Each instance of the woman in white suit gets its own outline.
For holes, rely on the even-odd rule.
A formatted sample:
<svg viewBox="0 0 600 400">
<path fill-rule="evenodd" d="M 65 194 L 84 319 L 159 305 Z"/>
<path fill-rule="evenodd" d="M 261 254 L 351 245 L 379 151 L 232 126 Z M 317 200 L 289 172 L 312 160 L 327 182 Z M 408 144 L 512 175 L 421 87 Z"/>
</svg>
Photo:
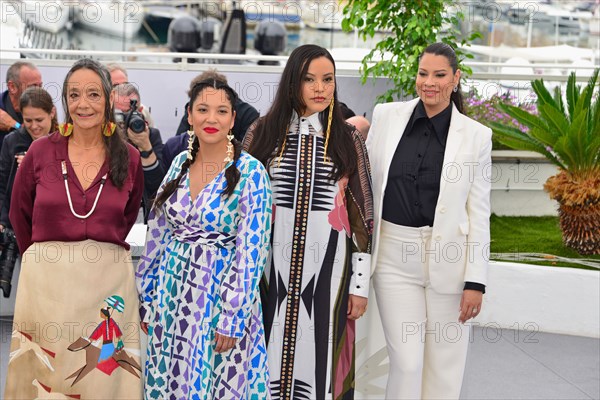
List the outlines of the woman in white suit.
<svg viewBox="0 0 600 400">
<path fill-rule="evenodd" d="M 486 281 L 490 237 L 489 228 L 490 204 L 491 130 L 465 116 L 463 112 L 457 56 L 451 47 L 443 43 L 435 43 L 426 48 L 420 58 L 416 86 L 419 98 L 406 102 L 382 104 L 375 108 L 367 146 L 372 165 L 374 208 L 374 247 L 371 273 L 386 339 L 390 362 L 386 399 L 459 399 L 471 329 L 464 323 L 480 313 Z"/>
</svg>

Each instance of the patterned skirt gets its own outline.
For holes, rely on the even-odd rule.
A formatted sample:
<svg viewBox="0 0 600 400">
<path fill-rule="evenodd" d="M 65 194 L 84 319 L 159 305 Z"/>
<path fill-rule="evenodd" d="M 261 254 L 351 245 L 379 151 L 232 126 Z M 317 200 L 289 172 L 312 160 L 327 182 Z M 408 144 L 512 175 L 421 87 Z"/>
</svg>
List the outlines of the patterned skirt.
<svg viewBox="0 0 600 400">
<path fill-rule="evenodd" d="M 4 399 L 65 398 L 96 399 L 141 399 L 142 393 L 140 358 L 138 298 L 135 286 L 133 266 L 129 252 L 117 245 L 86 240 L 81 242 L 46 242 L 33 244 L 23 255 L 16 302 L 6 386 Z"/>
</svg>

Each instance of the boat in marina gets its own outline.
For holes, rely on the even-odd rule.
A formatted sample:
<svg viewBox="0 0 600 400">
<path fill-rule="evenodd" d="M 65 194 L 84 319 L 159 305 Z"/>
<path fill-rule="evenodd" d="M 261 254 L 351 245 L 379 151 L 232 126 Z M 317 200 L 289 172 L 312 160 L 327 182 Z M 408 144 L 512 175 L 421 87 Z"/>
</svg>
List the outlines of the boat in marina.
<svg viewBox="0 0 600 400">
<path fill-rule="evenodd" d="M 20 16 L 23 22 L 29 23 L 38 29 L 52 33 L 56 33 L 68 27 L 72 22 L 72 17 L 69 6 L 62 0 L 22 0 L 7 2 L 7 7 L 11 8 Z"/>
<path fill-rule="evenodd" d="M 19 41 L 25 29 L 25 25 L 22 21 L 19 15 L 6 9 L 5 7 L 0 7 L 0 19 L 2 22 L 0 25 L 0 60 L 16 60 L 20 58 L 20 53 L 15 51 L 10 51 L 10 49 L 16 49 L 21 47 Z"/>
<path fill-rule="evenodd" d="M 130 38 L 137 34 L 141 27 L 144 20 L 144 11 L 139 0 L 115 0 L 107 1 L 85 0 L 72 1 L 54 0 L 35 0 L 5 1 L 1 3 L 7 3 L 3 8 L 10 8 L 11 12 L 17 12 L 23 21 L 31 24 L 38 29 L 52 33 L 57 33 L 71 27 L 74 23 L 93 31 L 119 37 Z"/>
<path fill-rule="evenodd" d="M 113 0 L 110 2 L 105 2 L 93 0 L 79 0 L 75 7 L 75 22 L 88 29 L 119 37 L 132 38 L 140 29 L 144 20 L 144 11 L 140 1 L 134 0 Z"/>
</svg>

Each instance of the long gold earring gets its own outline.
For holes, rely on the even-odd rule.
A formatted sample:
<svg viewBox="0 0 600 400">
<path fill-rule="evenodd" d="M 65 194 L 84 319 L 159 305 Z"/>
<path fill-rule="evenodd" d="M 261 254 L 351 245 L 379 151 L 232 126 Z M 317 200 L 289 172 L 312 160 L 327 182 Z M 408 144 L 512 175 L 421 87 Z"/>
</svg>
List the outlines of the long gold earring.
<svg viewBox="0 0 600 400">
<path fill-rule="evenodd" d="M 287 135 L 289 133 L 289 129 L 290 125 L 288 124 L 286 128 L 286 129 L 283 142 L 281 148 L 280 153 L 278 159 L 277 167 L 279 168 L 284 152 L 286 143 Z"/>
<path fill-rule="evenodd" d="M 64 124 L 59 124 L 58 128 L 61 135 L 67 137 L 71 135 L 73 131 L 73 125 L 70 123 L 66 123 Z"/>
<path fill-rule="evenodd" d="M 224 162 L 228 163 L 229 162 L 233 161 L 233 157 L 234 153 L 233 149 L 234 147 L 232 141 L 234 138 L 234 136 L 231 130 L 230 130 L 227 136 L 228 141 L 226 155 Z"/>
<path fill-rule="evenodd" d="M 330 162 L 328 160 L 327 151 L 330 134 L 333 115 L 334 103 L 334 98 L 332 98 L 329 107 L 329 111 L 327 129 L 325 133 L 324 157 L 324 163 Z"/>
<path fill-rule="evenodd" d="M 192 155 L 194 139 L 195 137 L 194 131 L 190 129 L 191 130 L 188 130 L 189 139 L 188 137 L 187 156 L 187 158 L 191 163 L 192 159 L 193 155 Z"/>
</svg>

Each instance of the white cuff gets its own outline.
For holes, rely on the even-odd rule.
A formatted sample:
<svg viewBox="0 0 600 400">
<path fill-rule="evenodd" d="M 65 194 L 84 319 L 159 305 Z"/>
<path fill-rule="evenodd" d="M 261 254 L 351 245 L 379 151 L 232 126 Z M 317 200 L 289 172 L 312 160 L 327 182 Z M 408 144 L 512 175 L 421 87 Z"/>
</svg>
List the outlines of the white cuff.
<svg viewBox="0 0 600 400">
<path fill-rule="evenodd" d="M 369 292 L 370 267 L 371 261 L 371 255 L 367 253 L 352 253 L 352 268 L 353 272 L 350 283 L 349 294 L 355 295 L 368 298 Z"/>
</svg>

